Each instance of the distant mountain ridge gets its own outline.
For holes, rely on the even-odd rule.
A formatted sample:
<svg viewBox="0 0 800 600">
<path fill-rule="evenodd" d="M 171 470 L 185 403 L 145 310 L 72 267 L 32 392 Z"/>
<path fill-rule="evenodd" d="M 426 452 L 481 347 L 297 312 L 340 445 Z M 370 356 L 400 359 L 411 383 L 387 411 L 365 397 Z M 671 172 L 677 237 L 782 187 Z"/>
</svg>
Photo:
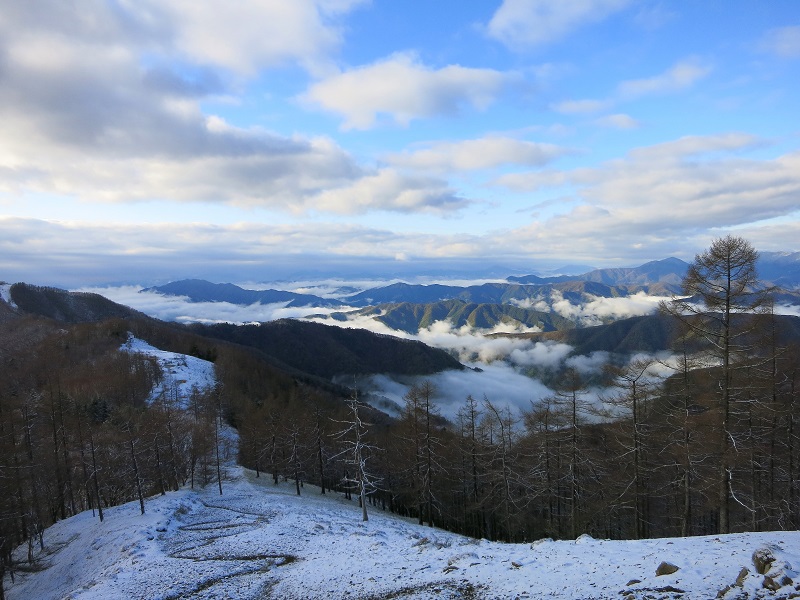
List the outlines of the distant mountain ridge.
<svg viewBox="0 0 800 600">
<path fill-rule="evenodd" d="M 551 312 L 545 312 L 523 308 L 509 304 L 499 304 L 475 303 L 455 299 L 438 302 L 420 304 L 408 302 L 383 304 L 349 312 L 332 313 L 328 318 L 344 322 L 353 316 L 371 317 L 392 329 L 414 334 L 438 321 L 446 321 L 457 329 L 467 326 L 477 329 L 492 329 L 503 324 L 508 324 L 514 327 L 536 328 L 542 331 L 552 331 L 576 327 L 574 322 Z"/>
<path fill-rule="evenodd" d="M 570 281 L 590 281 L 602 283 L 609 285 L 645 285 L 659 283 L 679 286 L 690 264 L 678 258 L 671 257 L 666 259 L 648 262 L 640 266 L 631 268 L 616 268 L 596 269 L 580 275 L 569 275 L 550 277 L 541 277 L 534 275 L 508 277 L 508 281 L 519 283 L 534 284 L 549 284 Z"/>
<path fill-rule="evenodd" d="M 634 354 L 639 352 L 656 353 L 675 347 L 676 341 L 682 332 L 680 322 L 668 315 L 658 314 L 630 317 L 601 325 L 539 333 L 511 334 L 496 334 L 498 336 L 537 341 L 547 341 L 565 343 L 573 347 L 572 355 L 589 355 L 597 351 L 626 355 Z M 800 341 L 800 317 L 788 315 L 775 315 L 776 323 L 776 342 L 785 346 Z M 749 318 L 743 315 L 737 318 Z"/>
<path fill-rule="evenodd" d="M 383 287 L 371 289 L 344 299 L 345 304 L 360 307 L 394 303 L 432 304 L 449 300 L 460 300 L 467 303 L 486 304 L 514 304 L 519 305 L 540 300 L 551 300 L 556 293 L 571 302 L 579 303 L 595 297 L 613 298 L 625 297 L 641 291 L 655 295 L 667 295 L 678 292 L 678 287 L 664 283 L 656 283 L 652 285 L 614 286 L 594 281 L 578 281 L 571 278 L 561 282 L 540 284 L 510 283 L 489 283 L 467 287 L 453 286 L 398 283 Z"/>
<path fill-rule="evenodd" d="M 671 257 L 661 260 L 651 261 L 637 267 L 595 269 L 579 275 L 565 275 L 550 277 L 544 277 L 535 275 L 511 276 L 506 279 L 510 282 L 528 284 L 552 284 L 570 281 L 592 281 L 614 286 L 662 284 L 679 287 L 690 264 L 678 258 Z M 791 289 L 800 287 L 800 252 L 759 252 L 757 271 L 760 279 L 766 284 Z"/>
<path fill-rule="evenodd" d="M 114 318 L 126 318 L 151 319 L 147 315 L 129 307 L 114 302 L 98 294 L 79 292 L 69 292 L 57 288 L 31 285 L 24 283 L 16 283 L 10 286 L 10 296 L 20 312 L 39 315 L 67 323 L 94 322 Z"/>
<path fill-rule="evenodd" d="M 145 288 L 141 292 L 153 292 L 169 296 L 185 296 L 192 302 L 226 302 L 239 305 L 268 304 L 288 302 L 287 307 L 310 307 L 329 308 L 342 306 L 341 301 L 308 294 L 302 294 L 286 291 L 269 289 L 265 290 L 249 290 L 230 283 L 214 283 L 197 279 L 188 279 L 172 282 L 164 285 Z"/>
</svg>

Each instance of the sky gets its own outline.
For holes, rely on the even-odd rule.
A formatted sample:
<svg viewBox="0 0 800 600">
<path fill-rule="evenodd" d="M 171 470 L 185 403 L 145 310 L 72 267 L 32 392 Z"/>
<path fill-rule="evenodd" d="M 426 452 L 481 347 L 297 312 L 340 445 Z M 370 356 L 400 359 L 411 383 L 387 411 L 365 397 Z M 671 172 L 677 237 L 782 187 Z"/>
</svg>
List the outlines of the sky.
<svg viewBox="0 0 800 600">
<path fill-rule="evenodd" d="M 146 284 L 191 277 L 234 282 L 331 275 L 399 276 L 424 273 L 497 274 L 557 269 L 563 265 L 628 266 L 671 256 L 689 260 L 716 238 L 734 232 L 764 251 L 800 251 L 800 4 L 792 0 L 676 2 L 652 0 L 504 0 L 500 1 L 276 0 L 83 0 L 0 2 L 0 279 L 71 287 L 116 283 Z"/>
</svg>

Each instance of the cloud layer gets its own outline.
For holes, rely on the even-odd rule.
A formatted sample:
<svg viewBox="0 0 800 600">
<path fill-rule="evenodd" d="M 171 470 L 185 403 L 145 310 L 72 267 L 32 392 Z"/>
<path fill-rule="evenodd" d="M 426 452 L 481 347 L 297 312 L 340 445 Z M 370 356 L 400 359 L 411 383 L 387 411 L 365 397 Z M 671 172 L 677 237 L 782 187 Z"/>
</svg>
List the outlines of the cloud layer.
<svg viewBox="0 0 800 600">
<path fill-rule="evenodd" d="M 407 126 L 415 119 L 440 115 L 456 115 L 468 107 L 480 110 L 488 107 L 510 79 L 510 75 L 491 69 L 480 69 L 451 65 L 436 69 L 423 65 L 411 54 L 397 54 L 376 63 L 351 69 L 331 76 L 312 85 L 303 98 L 307 102 L 344 117 L 343 129 L 367 129 L 375 126 L 381 116 L 385 115 L 396 124 Z"/>
</svg>

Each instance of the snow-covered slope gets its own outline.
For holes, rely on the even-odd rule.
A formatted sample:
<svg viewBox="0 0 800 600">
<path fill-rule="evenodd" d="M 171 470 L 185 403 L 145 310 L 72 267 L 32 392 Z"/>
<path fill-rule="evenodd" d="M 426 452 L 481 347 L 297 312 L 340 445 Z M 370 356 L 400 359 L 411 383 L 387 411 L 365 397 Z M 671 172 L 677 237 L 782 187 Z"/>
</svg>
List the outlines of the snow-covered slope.
<svg viewBox="0 0 800 600">
<path fill-rule="evenodd" d="M 0 299 L 8 304 L 13 308 L 16 308 L 16 305 L 11 298 L 10 291 L 11 284 L 0 282 Z"/>
<path fill-rule="evenodd" d="M 164 378 L 160 385 L 155 387 L 151 394 L 152 400 L 163 394 L 169 397 L 177 391 L 178 398 L 185 403 L 195 388 L 201 391 L 214 387 L 216 380 L 213 363 L 193 356 L 161 350 L 152 346 L 145 341 L 130 335 L 127 341 L 122 347 L 123 350 L 131 352 L 144 354 L 156 358 L 164 374 Z"/>
<path fill-rule="evenodd" d="M 58 523 L 45 532 L 46 552 L 37 554 L 39 571 L 17 575 L 16 583 L 6 582 L 10 600 L 64 598 L 87 600 L 109 599 L 246 598 L 304 599 L 371 598 L 482 598 L 635 599 L 654 598 L 713 599 L 722 588 L 734 584 L 744 566 L 748 571 L 724 598 L 776 597 L 763 587 L 764 575 L 755 574 L 752 552 L 767 545 L 776 559 L 772 570 L 798 580 L 790 565 L 800 565 L 800 532 L 759 533 L 640 541 L 604 541 L 583 537 L 575 541 L 544 541 L 532 544 L 504 544 L 475 540 L 430 528 L 373 509 L 369 523 L 360 522 L 360 509 L 337 494 L 320 495 L 317 487 L 305 486 L 302 497 L 296 497 L 290 484 L 273 485 L 270 477 L 254 478 L 253 473 L 233 466 L 221 497 L 216 486 L 194 491 L 186 490 L 147 500 L 145 515 L 140 515 L 137 502 L 106 510 L 103 524 L 87 512 Z M 680 569 L 671 575 L 655 576 L 661 561 L 673 562 Z M 790 598 L 796 587 L 786 584 L 777 597 Z M 20 548 L 18 558 L 24 557 L 26 549 Z"/>
</svg>

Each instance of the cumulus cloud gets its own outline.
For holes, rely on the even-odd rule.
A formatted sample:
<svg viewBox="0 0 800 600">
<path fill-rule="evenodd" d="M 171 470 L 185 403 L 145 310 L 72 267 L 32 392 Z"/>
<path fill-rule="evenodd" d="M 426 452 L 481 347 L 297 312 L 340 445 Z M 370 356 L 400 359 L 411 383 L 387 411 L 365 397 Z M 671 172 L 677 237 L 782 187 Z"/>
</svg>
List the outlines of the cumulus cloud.
<svg viewBox="0 0 800 600">
<path fill-rule="evenodd" d="M 623 98 L 634 98 L 651 94 L 671 93 L 685 89 L 711 73 L 712 68 L 698 59 L 693 58 L 678 62 L 666 71 L 658 75 L 648 78 L 624 81 L 618 85 L 618 94 Z"/>
<path fill-rule="evenodd" d="M 761 46 L 763 50 L 770 52 L 784 58 L 796 58 L 800 57 L 800 25 L 793 25 L 769 30 L 762 39 Z"/>
<path fill-rule="evenodd" d="M 422 65 L 413 54 L 401 53 L 370 65 L 358 67 L 332 75 L 312 85 L 302 98 L 306 102 L 342 116 L 344 129 L 370 129 L 384 116 L 405 127 L 414 119 L 444 115 L 455 115 L 466 107 L 484 109 L 490 105 L 513 76 L 496 70 L 472 68 L 452 65 L 437 69 Z"/>
<path fill-rule="evenodd" d="M 370 210 L 390 210 L 400 212 L 421 212 L 445 214 L 462 208 L 468 205 L 471 201 L 460 197 L 441 180 L 426 176 L 407 174 L 391 168 L 383 168 L 372 174 L 363 176 L 348 186 L 322 191 L 314 198 L 313 207 L 318 210 L 342 213 L 355 213 Z"/>
<path fill-rule="evenodd" d="M 176 51 L 195 61 L 216 65 L 251 76 L 259 68 L 292 62 L 296 62 L 311 70 L 326 69 L 329 52 L 342 43 L 341 31 L 333 18 L 352 9 L 365 0 L 293 0 L 289 2 L 278 0 L 250 0 L 225 3 L 224 8 L 214 3 L 187 0 L 161 0 L 142 4 L 150 15 L 165 14 L 171 23 L 180 24 L 174 30 L 172 42 Z"/>
<path fill-rule="evenodd" d="M 797 210 L 796 198 L 800 195 L 800 153 L 794 152 L 770 158 L 746 156 L 754 148 L 764 149 L 764 141 L 741 132 L 708 136 L 691 136 L 630 151 L 627 156 L 594 167 L 563 171 L 545 170 L 499 177 L 495 182 L 512 186 L 518 190 L 567 186 L 573 205 L 562 213 L 507 232 L 507 239 L 538 255 L 537 248 L 545 248 L 553 255 L 573 255 L 575 260 L 591 262 L 593 257 L 618 253 L 623 256 L 634 250 L 656 257 L 679 255 L 687 245 L 702 248 L 708 244 L 712 231 L 719 232 L 735 227 L 738 235 L 753 235 L 755 240 L 763 240 L 762 249 L 792 248 L 797 244 L 789 236 L 799 228 L 792 216 Z M 766 220 L 784 218 L 783 223 L 770 223 Z M 767 229 L 777 235 L 771 239 L 766 233 Z M 579 247 L 580 257 L 574 254 Z"/>
<path fill-rule="evenodd" d="M 281 136 L 257 127 L 240 128 L 202 110 L 200 102 L 224 94 L 235 87 L 224 72 L 235 67 L 246 73 L 287 60 L 312 63 L 338 41 L 325 16 L 351 9 L 355 1 L 237 2 L 220 10 L 216 5 L 175 0 L 163 3 L 125 5 L 113 10 L 101 2 L 70 9 L 64 4 L 44 18 L 26 4 L 11 6 L 0 21 L 0 116 L 3 122 L 4 147 L 0 155 L 0 192 L 57 194 L 90 201 L 119 202 L 158 200 L 215 202 L 300 213 L 329 211 L 346 215 L 371 210 L 446 212 L 466 205 L 443 181 L 364 167 L 328 137 Z M 455 68 L 433 76 L 444 84 L 431 86 L 447 97 L 448 82 L 481 104 L 480 75 Z M 186 65 L 167 62 L 178 54 L 189 61 Z"/>
<path fill-rule="evenodd" d="M 522 49 L 546 44 L 557 41 L 582 26 L 600 21 L 630 4 L 629 0 L 579 0 L 568 2 L 553 2 L 549 0 L 505 0 L 492 17 L 487 27 L 488 34 L 511 48 Z"/>
<path fill-rule="evenodd" d="M 553 144 L 532 142 L 497 136 L 453 142 L 436 142 L 416 151 L 390 155 L 385 158 L 389 163 L 403 167 L 439 172 L 466 171 L 485 169 L 506 165 L 542 166 L 570 152 L 570 150 Z"/>
<path fill-rule="evenodd" d="M 552 110 L 567 115 L 586 115 L 608 110 L 618 104 L 635 100 L 643 96 L 672 93 L 690 88 L 693 84 L 709 75 L 712 71 L 712 67 L 694 56 L 680 61 L 664 72 L 651 77 L 620 82 L 614 93 L 605 99 L 569 99 L 551 104 Z M 639 122 L 623 112 L 596 118 L 593 123 L 601 126 L 622 129 L 631 129 L 640 126 Z"/>
</svg>

